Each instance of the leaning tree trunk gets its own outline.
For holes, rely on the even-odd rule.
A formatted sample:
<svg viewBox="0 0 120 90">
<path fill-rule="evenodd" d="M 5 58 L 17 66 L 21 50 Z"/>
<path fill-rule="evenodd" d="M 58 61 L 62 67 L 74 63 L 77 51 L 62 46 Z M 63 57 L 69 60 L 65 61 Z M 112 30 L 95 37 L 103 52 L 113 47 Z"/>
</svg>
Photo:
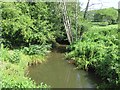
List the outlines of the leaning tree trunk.
<svg viewBox="0 0 120 90">
<path fill-rule="evenodd" d="M 86 19 L 86 16 L 88 9 L 90 1 L 91 0 L 88 0 L 86 8 L 84 14 L 84 19 Z"/>
<path fill-rule="evenodd" d="M 75 11 L 75 18 L 76 30 L 76 42 L 78 38 L 78 1 L 76 0 Z"/>
<path fill-rule="evenodd" d="M 67 14 L 66 2 L 63 0 L 63 2 L 61 2 L 62 10 L 63 16 L 63 20 L 66 32 L 68 40 L 70 44 L 73 42 L 73 37 L 71 31 L 71 27 L 70 20 Z"/>
</svg>

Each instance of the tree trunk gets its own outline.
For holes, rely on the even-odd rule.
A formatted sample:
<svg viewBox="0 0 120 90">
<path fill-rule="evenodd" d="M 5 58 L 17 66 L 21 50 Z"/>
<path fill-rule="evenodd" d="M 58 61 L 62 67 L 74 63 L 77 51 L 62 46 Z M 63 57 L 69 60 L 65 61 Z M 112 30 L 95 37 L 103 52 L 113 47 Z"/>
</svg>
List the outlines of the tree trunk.
<svg viewBox="0 0 120 90">
<path fill-rule="evenodd" d="M 88 0 L 86 8 L 84 14 L 84 19 L 86 19 L 86 16 L 88 9 L 90 1 L 91 0 Z"/>
<path fill-rule="evenodd" d="M 73 37 L 71 31 L 71 26 L 69 18 L 67 14 L 66 4 L 64 0 L 63 1 L 63 3 L 61 3 L 62 7 L 63 19 L 64 24 L 67 36 L 69 43 L 71 44 L 73 40 Z"/>
<path fill-rule="evenodd" d="M 75 13 L 75 18 L 76 30 L 76 42 L 78 38 L 78 27 L 77 23 L 78 25 L 78 19 L 77 21 L 78 17 L 78 9 L 77 11 L 78 7 L 78 4 L 77 6 L 78 2 L 77 0 L 76 0 Z"/>
</svg>

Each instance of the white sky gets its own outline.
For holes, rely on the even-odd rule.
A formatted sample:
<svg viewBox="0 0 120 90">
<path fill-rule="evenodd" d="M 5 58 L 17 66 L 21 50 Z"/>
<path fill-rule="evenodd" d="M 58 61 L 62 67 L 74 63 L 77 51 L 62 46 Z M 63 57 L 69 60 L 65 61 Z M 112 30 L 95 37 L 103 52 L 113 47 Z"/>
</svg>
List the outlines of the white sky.
<svg viewBox="0 0 120 90">
<path fill-rule="evenodd" d="M 89 7 L 89 10 L 94 9 L 108 8 L 111 7 L 118 8 L 118 3 L 120 0 L 90 0 L 90 6 L 91 4 L 95 4 L 97 5 L 93 5 Z M 85 8 L 88 0 L 78 0 L 83 4 L 81 5 L 82 9 L 86 9 Z M 102 4 L 101 5 L 101 3 L 102 3 Z"/>
<path fill-rule="evenodd" d="M 96 4 L 89 7 L 89 10 L 93 10 L 93 9 L 102 9 L 102 8 L 109 8 L 110 7 L 118 8 L 118 3 L 120 0 L 90 0 L 90 6 L 91 4 Z M 82 7 L 82 10 L 84 10 L 87 4 L 87 2 L 88 0 L 79 0 L 80 3 L 82 3 L 81 7 Z M 62 1 L 62 0 L 35 0 L 35 1 L 39 1 L 39 2 L 41 1 L 44 2 L 44 1 L 47 1 L 47 2 L 56 2 L 56 1 Z M 0 0 L 0 1 L 4 1 L 4 2 L 12 2 L 17 0 Z M 65 0 L 65 1 L 73 1 L 74 2 L 75 0 Z M 20 1 L 24 1 L 24 0 L 20 0 Z M 120 5 L 119 5 L 119 8 L 120 8 Z M 120 3 L 119 3 L 120 4 Z"/>
</svg>

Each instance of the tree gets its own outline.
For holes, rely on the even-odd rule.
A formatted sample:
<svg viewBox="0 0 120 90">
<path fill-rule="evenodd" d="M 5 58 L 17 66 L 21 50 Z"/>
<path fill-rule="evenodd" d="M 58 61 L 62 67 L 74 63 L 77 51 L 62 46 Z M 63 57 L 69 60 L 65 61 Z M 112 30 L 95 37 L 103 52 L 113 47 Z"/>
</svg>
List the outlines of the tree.
<svg viewBox="0 0 120 90">
<path fill-rule="evenodd" d="M 88 0 L 86 8 L 84 14 L 84 19 L 86 19 L 86 16 L 88 9 L 90 1 L 91 0 Z"/>
<path fill-rule="evenodd" d="M 100 21 L 104 22 L 108 22 L 109 24 L 113 24 L 117 23 L 118 15 L 118 11 L 116 9 L 112 8 L 108 8 L 104 9 L 96 10 L 95 14 L 94 15 L 94 21 L 97 21 L 102 22 Z"/>
<path fill-rule="evenodd" d="M 12 3 L 6 2 L 1 4 L 2 14 L 1 13 L 2 19 L 2 36 L 4 40 L 2 41 L 4 44 L 8 42 L 8 45 L 14 46 L 18 46 L 23 45 L 27 46 L 31 44 L 38 44 L 47 43 L 52 42 L 50 41 L 54 39 L 54 31 L 52 31 L 52 23 L 49 22 L 49 15 L 48 8 L 46 4 L 47 3 L 42 2 L 32 3 L 28 2 L 20 3 Z"/>
<path fill-rule="evenodd" d="M 62 8 L 63 14 L 63 20 L 66 31 L 66 32 L 68 39 L 69 43 L 70 41 L 70 45 L 72 43 L 73 39 L 71 31 L 71 25 L 70 20 L 67 14 L 66 2 L 63 0 Z"/>
</svg>

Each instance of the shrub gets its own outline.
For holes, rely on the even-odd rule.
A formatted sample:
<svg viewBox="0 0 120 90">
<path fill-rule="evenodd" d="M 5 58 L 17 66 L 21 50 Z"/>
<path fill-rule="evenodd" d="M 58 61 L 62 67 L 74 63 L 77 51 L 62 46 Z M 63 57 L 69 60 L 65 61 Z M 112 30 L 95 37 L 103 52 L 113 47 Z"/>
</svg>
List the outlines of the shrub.
<svg viewBox="0 0 120 90">
<path fill-rule="evenodd" d="M 14 51 L 9 52 L 11 55 L 8 58 L 10 63 L 11 62 L 11 63 L 19 63 L 21 58 L 20 58 L 20 51 L 19 50 L 14 50 Z M 13 52 L 13 53 L 12 52 Z M 12 54 L 11 53 L 12 53 Z"/>
<path fill-rule="evenodd" d="M 49 50 L 51 46 L 49 45 L 30 45 L 29 47 L 25 47 L 23 48 L 23 52 L 28 55 L 45 55 L 48 50 L 48 48 Z"/>
<path fill-rule="evenodd" d="M 49 22 L 48 17 L 49 17 L 48 12 L 48 8 L 46 4 L 44 3 L 39 2 L 34 4 L 31 4 L 27 2 L 21 3 L 13 3 L 5 2 L 7 3 L 2 2 L 1 4 L 0 2 L 1 8 L 1 19 L 2 17 L 1 24 L 2 29 L 1 31 L 1 35 L 3 39 L 0 41 L 5 45 L 9 47 L 19 47 L 24 45 L 25 46 L 31 44 L 42 44 L 44 42 L 48 43 L 55 39 L 54 34 L 56 33 L 52 29 L 53 24 Z"/>
<path fill-rule="evenodd" d="M 111 26 L 107 26 L 109 27 L 93 27 L 92 30 L 88 31 L 83 37 L 82 41 L 75 42 L 75 43 L 68 48 L 71 50 L 67 55 L 67 57 L 69 57 L 75 60 L 79 68 L 88 69 L 92 68 L 95 69 L 95 73 L 102 78 L 103 81 L 105 81 L 105 83 L 109 83 L 106 85 L 109 87 L 119 86 L 120 80 L 120 62 L 119 49 L 118 45 L 119 45 L 118 35 L 118 31 L 117 27 Z"/>
<path fill-rule="evenodd" d="M 18 50 L 14 50 L 14 51 L 7 49 L 9 48 L 5 48 L 4 49 L 3 44 L 0 49 L 1 57 L 0 55 L 1 61 L 5 61 L 13 63 L 19 63 L 21 58 L 20 57 L 20 51 Z"/>
</svg>

